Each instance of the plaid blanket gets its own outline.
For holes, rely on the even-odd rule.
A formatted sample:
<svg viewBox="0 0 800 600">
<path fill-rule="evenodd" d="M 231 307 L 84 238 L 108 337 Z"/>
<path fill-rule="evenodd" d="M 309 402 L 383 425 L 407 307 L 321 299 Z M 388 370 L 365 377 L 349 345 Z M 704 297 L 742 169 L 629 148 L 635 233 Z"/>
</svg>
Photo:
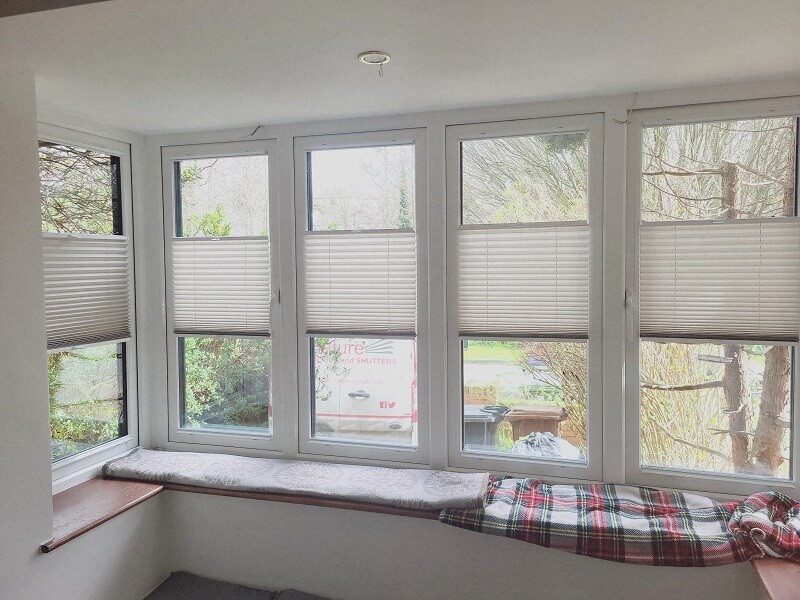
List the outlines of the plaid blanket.
<svg viewBox="0 0 800 600">
<path fill-rule="evenodd" d="M 750 558 L 760 558 L 764 556 L 783 558 L 800 562 L 800 503 L 778 492 L 765 492 L 752 495 L 735 506 L 729 522 L 730 531 L 738 538 L 749 542 L 757 554 Z"/>
<path fill-rule="evenodd" d="M 640 487 L 596 484 L 574 485 L 549 485 L 534 479 L 502 479 L 490 484 L 488 499 L 484 508 L 442 510 L 440 517 L 441 522 L 470 530 L 508 537 L 548 547 L 607 560 L 644 565 L 693 567 L 725 565 L 770 555 L 800 559 L 800 505 L 779 494 L 757 494 L 740 503 L 721 504 L 701 496 Z"/>
</svg>

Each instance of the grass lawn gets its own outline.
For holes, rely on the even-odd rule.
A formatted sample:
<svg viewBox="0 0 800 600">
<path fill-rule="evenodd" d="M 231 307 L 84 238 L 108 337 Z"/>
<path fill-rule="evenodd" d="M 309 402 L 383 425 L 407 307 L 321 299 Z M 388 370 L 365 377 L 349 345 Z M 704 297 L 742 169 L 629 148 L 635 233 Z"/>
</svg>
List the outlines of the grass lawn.
<svg viewBox="0 0 800 600">
<path fill-rule="evenodd" d="M 516 363 L 520 357 L 519 342 L 496 342 L 470 341 L 464 354 L 464 359 L 468 361 L 486 361 L 512 363 Z"/>
</svg>

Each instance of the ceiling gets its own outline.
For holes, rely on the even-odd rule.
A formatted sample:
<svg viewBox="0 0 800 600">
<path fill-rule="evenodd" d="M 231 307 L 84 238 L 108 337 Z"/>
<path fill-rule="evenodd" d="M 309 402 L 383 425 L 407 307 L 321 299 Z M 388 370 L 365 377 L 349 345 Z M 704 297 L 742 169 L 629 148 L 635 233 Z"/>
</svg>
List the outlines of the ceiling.
<svg viewBox="0 0 800 600">
<path fill-rule="evenodd" d="M 599 95 L 800 75 L 800 11 L 796 0 L 410 0 L 115 0 L 0 19 L 0 64 L 33 69 L 36 73 L 40 107 L 143 133 L 170 132 L 352 116 L 360 116 L 549 99 Z M 376 69 L 356 62 L 358 52 L 370 49 L 386 50 L 393 57 L 380 79 Z"/>
</svg>

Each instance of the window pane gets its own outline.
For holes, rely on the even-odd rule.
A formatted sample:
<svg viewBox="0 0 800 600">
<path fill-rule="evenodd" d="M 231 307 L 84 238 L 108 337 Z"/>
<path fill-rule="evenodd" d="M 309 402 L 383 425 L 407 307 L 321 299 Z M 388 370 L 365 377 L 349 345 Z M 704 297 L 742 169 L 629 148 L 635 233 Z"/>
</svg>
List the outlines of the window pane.
<svg viewBox="0 0 800 600">
<path fill-rule="evenodd" d="M 311 217 L 308 230 L 414 229 L 415 219 L 415 169 L 413 145 L 395 145 L 360 148 L 309 151 L 309 169 L 311 174 L 309 188 L 310 209 Z"/>
<path fill-rule="evenodd" d="M 795 215 L 795 163 L 797 119 L 793 117 L 781 117 L 646 127 L 643 131 L 642 219 L 648 221 L 760 218 Z"/>
<path fill-rule="evenodd" d="M 270 339 L 193 337 L 179 338 L 179 355 L 181 362 L 182 427 L 186 428 L 253 432 L 268 435 L 272 433 L 272 414 L 270 398 L 271 358 L 272 347 Z"/>
<path fill-rule="evenodd" d="M 462 224 L 488 224 L 521 223 L 587 220 L 588 176 L 588 132 L 506 137 L 465 141 L 461 143 L 462 161 Z"/>
<path fill-rule="evenodd" d="M 55 143 L 39 141 L 39 168 L 42 209 L 42 228 L 43 232 L 110 235 L 122 233 L 119 158 L 97 151 Z"/>
<path fill-rule="evenodd" d="M 189 160 L 176 163 L 176 176 L 179 182 L 176 203 L 176 236 L 184 237 L 268 236 L 268 157 L 263 155 Z"/>
<path fill-rule="evenodd" d="M 702 343 L 698 344 L 641 342 L 641 462 L 645 465 L 750 476 L 790 477 L 791 397 L 793 352 L 790 346 L 743 345 Z"/>
<path fill-rule="evenodd" d="M 417 446 L 417 373 L 416 340 L 327 338 L 312 338 L 313 438 L 319 438 L 410 446 Z"/>
<path fill-rule="evenodd" d="M 472 340 L 462 342 L 464 451 L 499 453 L 535 458 L 563 459 L 585 462 L 586 450 L 586 343 L 574 343 L 527 341 L 523 342 Z"/>
<path fill-rule="evenodd" d="M 48 354 L 48 365 L 52 460 L 56 461 L 79 453 L 93 447 L 127 435 L 125 369 L 125 343 L 97 346 Z"/>
</svg>

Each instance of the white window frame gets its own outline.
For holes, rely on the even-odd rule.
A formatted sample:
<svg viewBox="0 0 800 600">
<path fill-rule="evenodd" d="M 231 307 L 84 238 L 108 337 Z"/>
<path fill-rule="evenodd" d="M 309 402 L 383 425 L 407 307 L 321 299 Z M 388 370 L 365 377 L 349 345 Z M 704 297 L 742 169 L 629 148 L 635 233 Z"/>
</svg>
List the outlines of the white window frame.
<svg viewBox="0 0 800 600">
<path fill-rule="evenodd" d="M 344 133 L 294 138 L 294 147 L 297 298 L 297 355 L 299 403 L 298 410 L 298 451 L 301 455 L 337 457 L 381 461 L 424 464 L 428 462 L 430 433 L 428 303 L 428 204 L 427 151 L 426 130 L 422 128 L 358 133 Z M 417 247 L 417 329 L 416 336 L 418 361 L 417 432 L 417 448 L 316 438 L 312 437 L 311 383 L 312 369 L 310 358 L 310 336 L 306 332 L 304 274 L 304 240 L 308 225 L 307 153 L 316 150 L 322 150 L 413 144 L 415 151 L 415 231 Z M 384 336 L 358 336 L 383 338 Z M 385 336 L 392 340 L 396 336 Z"/>
<path fill-rule="evenodd" d="M 131 289 L 130 294 L 130 308 L 133 322 L 130 339 L 126 341 L 126 395 L 128 432 L 125 436 L 99 445 L 77 454 L 52 463 L 52 479 L 55 486 L 81 472 L 89 470 L 120 454 L 136 447 L 139 443 L 138 377 L 137 360 L 135 283 L 134 250 L 134 234 L 131 159 L 131 149 L 129 143 L 40 122 L 38 129 L 39 140 L 51 142 L 93 150 L 116 156 L 120 158 L 120 188 L 123 218 L 123 235 L 127 236 L 128 248 L 131 257 L 130 266 Z"/>
<path fill-rule="evenodd" d="M 638 263 L 641 209 L 642 171 L 642 132 L 644 127 L 764 117 L 800 116 L 800 97 L 794 97 L 638 110 L 629 115 L 627 135 L 626 281 L 627 297 L 625 368 L 625 436 L 626 452 L 625 479 L 628 484 L 697 491 L 705 493 L 743 496 L 770 488 L 793 495 L 800 493 L 798 474 L 800 467 L 800 446 L 797 442 L 797 396 L 800 389 L 800 369 L 793 368 L 792 418 L 791 471 L 789 479 L 747 477 L 705 472 L 694 472 L 677 468 L 640 466 L 640 419 L 639 306 L 639 276 Z M 794 345 L 794 357 L 800 356 L 798 345 Z"/>
<path fill-rule="evenodd" d="M 487 470 L 511 474 L 547 476 L 583 480 L 601 480 L 603 471 L 602 370 L 603 218 L 603 157 L 604 119 L 602 113 L 559 117 L 546 117 L 521 120 L 446 126 L 446 202 L 447 285 L 448 419 L 448 465 L 453 468 Z M 565 133 L 584 131 L 589 133 L 588 221 L 590 234 L 589 301 L 589 339 L 587 343 L 587 414 L 588 454 L 586 463 L 485 454 L 463 451 L 461 338 L 458 326 L 458 229 L 460 224 L 461 186 L 461 142 L 477 139 Z M 466 335 L 464 339 L 480 339 Z"/>
<path fill-rule="evenodd" d="M 283 362 L 280 307 L 280 278 L 278 210 L 278 162 L 275 139 L 235 142 L 226 142 L 162 147 L 162 184 L 164 219 L 167 360 L 168 406 L 168 439 L 170 443 L 199 445 L 235 449 L 256 449 L 278 454 L 282 453 L 284 398 L 280 377 L 274 376 L 281 371 Z M 221 431 L 181 428 L 180 380 L 178 346 L 177 337 L 173 332 L 174 310 L 172 299 L 172 240 L 175 236 L 175 198 L 174 163 L 184 160 L 246 156 L 268 155 L 269 222 L 268 226 L 270 243 L 271 289 L 270 339 L 272 343 L 272 358 L 270 382 L 270 398 L 272 409 L 272 435 L 243 431 Z M 268 336 L 247 336 L 231 334 L 230 336 L 197 336 L 202 337 L 260 338 Z"/>
</svg>

